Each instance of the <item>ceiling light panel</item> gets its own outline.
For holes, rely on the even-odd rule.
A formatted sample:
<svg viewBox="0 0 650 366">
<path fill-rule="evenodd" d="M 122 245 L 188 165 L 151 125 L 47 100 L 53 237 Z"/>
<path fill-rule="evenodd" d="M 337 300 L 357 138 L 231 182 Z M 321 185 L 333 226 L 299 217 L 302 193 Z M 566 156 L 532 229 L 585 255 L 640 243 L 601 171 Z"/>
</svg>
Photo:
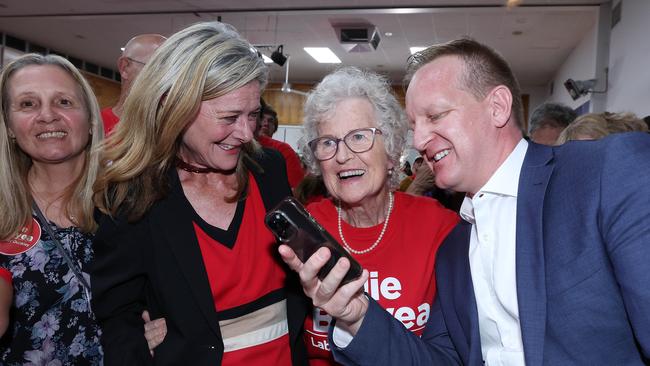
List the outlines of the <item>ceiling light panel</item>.
<svg viewBox="0 0 650 366">
<path fill-rule="evenodd" d="M 327 47 L 304 47 L 304 50 L 313 58 L 320 63 L 331 63 L 336 64 L 341 63 L 341 60 Z"/>
<path fill-rule="evenodd" d="M 416 47 L 410 47 L 410 53 L 413 54 L 421 51 L 427 48 L 428 47 L 423 47 L 420 46 Z"/>
</svg>

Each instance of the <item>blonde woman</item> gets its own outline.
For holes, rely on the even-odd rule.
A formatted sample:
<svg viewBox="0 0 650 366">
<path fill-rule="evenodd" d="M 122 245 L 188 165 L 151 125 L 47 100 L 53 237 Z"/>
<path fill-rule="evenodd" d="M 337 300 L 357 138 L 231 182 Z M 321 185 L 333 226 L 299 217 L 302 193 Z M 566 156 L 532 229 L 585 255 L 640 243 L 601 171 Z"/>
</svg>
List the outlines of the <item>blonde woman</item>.
<svg viewBox="0 0 650 366">
<path fill-rule="evenodd" d="M 97 258 L 93 273 L 93 291 L 96 297 L 95 310 L 104 329 L 103 343 L 107 365 L 140 365 L 152 362 L 142 330 L 141 311 L 148 307 L 153 317 L 165 317 L 166 335 L 154 354 L 156 364 L 227 365 L 259 364 L 278 365 L 306 364 L 301 330 L 307 308 L 300 290 L 287 285 L 288 277 L 276 253 L 274 236 L 263 225 L 264 212 L 290 193 L 283 161 L 279 154 L 256 147 L 253 134 L 260 107 L 260 94 L 267 81 L 267 70 L 257 52 L 228 25 L 214 22 L 193 25 L 171 36 L 156 52 L 144 68 L 133 86 L 125 104 L 121 122 L 106 144 L 106 170 L 96 185 L 96 203 L 104 214 L 96 238 Z"/>
<path fill-rule="evenodd" d="M 631 113 L 618 113 L 605 112 L 601 113 L 592 113 L 583 115 L 579 117 L 571 123 L 561 132 L 556 144 L 559 145 L 571 140 L 597 140 L 613 133 L 632 132 L 636 131 L 641 132 L 647 132 L 648 128 L 646 123 L 635 115 Z"/>
<path fill-rule="evenodd" d="M 12 285 L 13 301 L 7 329 L 0 344 L 0 363 L 8 365 L 27 364 L 53 364 L 98 365 L 102 363 L 102 350 L 99 343 L 100 331 L 90 306 L 88 267 L 93 258 L 92 234 L 97 227 L 93 214 L 92 187 L 97 175 L 99 160 L 93 148 L 101 141 L 103 132 L 98 106 L 91 88 L 74 66 L 60 56 L 27 54 L 6 65 L 0 77 L 0 91 L 2 98 L 0 113 L 0 209 L 3 218 L 0 222 L 0 275 Z"/>
</svg>

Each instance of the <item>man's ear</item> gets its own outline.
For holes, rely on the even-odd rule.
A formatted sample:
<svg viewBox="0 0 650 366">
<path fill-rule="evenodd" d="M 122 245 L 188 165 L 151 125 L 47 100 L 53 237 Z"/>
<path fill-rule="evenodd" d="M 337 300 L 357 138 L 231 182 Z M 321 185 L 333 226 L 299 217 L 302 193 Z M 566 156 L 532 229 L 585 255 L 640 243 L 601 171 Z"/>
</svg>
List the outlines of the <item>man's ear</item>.
<svg viewBox="0 0 650 366">
<path fill-rule="evenodd" d="M 499 85 L 491 90 L 488 96 L 489 109 L 491 118 L 495 127 L 500 128 L 504 127 L 510 119 L 512 111 L 512 105 L 513 97 L 511 92 L 505 85 Z"/>
<path fill-rule="evenodd" d="M 127 57 L 123 56 L 121 56 L 118 60 L 117 62 L 118 70 L 120 74 L 121 79 L 125 79 L 128 80 L 129 78 L 129 74 L 128 69 L 129 61 Z"/>
</svg>

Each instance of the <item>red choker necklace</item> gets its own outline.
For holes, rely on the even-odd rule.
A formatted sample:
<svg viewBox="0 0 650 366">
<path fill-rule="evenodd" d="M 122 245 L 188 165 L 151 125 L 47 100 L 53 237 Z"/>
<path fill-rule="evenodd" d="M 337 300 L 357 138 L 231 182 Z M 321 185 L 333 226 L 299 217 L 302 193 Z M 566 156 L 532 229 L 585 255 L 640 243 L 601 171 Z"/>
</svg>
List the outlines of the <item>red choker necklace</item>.
<svg viewBox="0 0 650 366">
<path fill-rule="evenodd" d="M 216 172 L 216 170 L 211 168 L 203 168 L 192 165 L 186 162 L 179 158 L 177 158 L 176 161 L 176 166 L 179 168 L 188 172 L 201 174 L 206 173 Z"/>
</svg>

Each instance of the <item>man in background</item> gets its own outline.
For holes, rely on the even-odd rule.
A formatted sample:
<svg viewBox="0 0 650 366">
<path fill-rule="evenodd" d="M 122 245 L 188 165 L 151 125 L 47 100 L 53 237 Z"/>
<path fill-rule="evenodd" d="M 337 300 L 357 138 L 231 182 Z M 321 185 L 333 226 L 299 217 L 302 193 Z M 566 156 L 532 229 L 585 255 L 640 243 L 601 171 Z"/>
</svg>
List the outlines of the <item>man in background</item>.
<svg viewBox="0 0 650 366">
<path fill-rule="evenodd" d="M 277 112 L 269 105 L 264 102 L 262 105 L 263 109 L 262 109 L 260 117 L 259 130 L 259 135 L 265 136 L 271 139 L 278 128 L 278 121 Z"/>
<path fill-rule="evenodd" d="M 134 81 L 144 66 L 149 60 L 155 51 L 167 38 L 158 34 L 142 34 L 134 37 L 125 44 L 121 57 L 117 59 L 117 64 L 121 79 L 121 88 L 119 100 L 115 106 L 104 108 L 101 112 L 104 128 L 105 135 L 108 135 L 119 121 L 123 108 L 124 103 Z"/>
<path fill-rule="evenodd" d="M 278 122 L 277 117 L 277 112 L 261 98 L 260 102 L 261 108 L 255 133 L 257 141 L 264 147 L 271 148 L 279 151 L 285 160 L 287 173 L 290 185 L 293 190 L 304 177 L 304 171 L 299 157 L 290 145 L 282 141 L 277 140 L 270 138 L 277 129 Z"/>
<path fill-rule="evenodd" d="M 557 103 L 543 103 L 535 109 L 531 115 L 529 126 L 529 135 L 532 141 L 544 145 L 555 145 L 556 141 L 560 134 L 577 116 L 575 111 L 565 105 Z"/>
</svg>

